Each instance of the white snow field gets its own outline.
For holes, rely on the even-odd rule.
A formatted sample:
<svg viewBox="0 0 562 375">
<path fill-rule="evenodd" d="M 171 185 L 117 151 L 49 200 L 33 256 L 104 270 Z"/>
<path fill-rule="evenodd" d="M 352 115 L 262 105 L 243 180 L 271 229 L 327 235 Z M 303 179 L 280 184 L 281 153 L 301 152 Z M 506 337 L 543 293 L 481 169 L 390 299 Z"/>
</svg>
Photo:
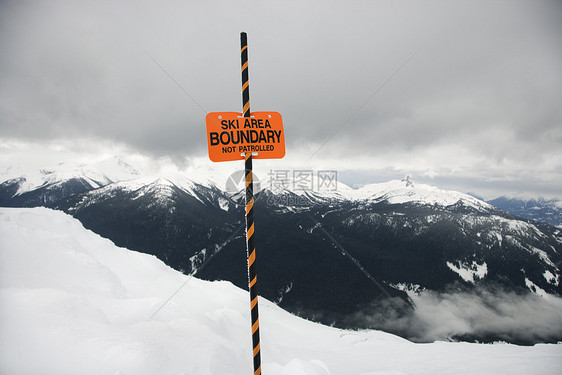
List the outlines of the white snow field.
<svg viewBox="0 0 562 375">
<path fill-rule="evenodd" d="M 0 374 L 78 375 L 85 374 L 192 374 L 203 375 L 252 374 L 249 302 L 248 293 L 227 282 L 209 282 L 189 277 L 173 270 L 152 256 L 117 247 L 112 242 L 84 229 L 80 222 L 61 212 L 41 208 L 27 209 L 1 208 L 0 213 Z M 415 344 L 399 337 L 378 331 L 348 331 L 327 327 L 295 317 L 262 298 L 260 302 L 262 369 L 264 375 L 439 374 L 562 374 L 562 344 L 543 344 L 527 347 L 505 344 L 483 344 L 440 342 L 429 344 Z M 173 294 L 171 300 L 155 315 L 151 317 Z"/>
</svg>

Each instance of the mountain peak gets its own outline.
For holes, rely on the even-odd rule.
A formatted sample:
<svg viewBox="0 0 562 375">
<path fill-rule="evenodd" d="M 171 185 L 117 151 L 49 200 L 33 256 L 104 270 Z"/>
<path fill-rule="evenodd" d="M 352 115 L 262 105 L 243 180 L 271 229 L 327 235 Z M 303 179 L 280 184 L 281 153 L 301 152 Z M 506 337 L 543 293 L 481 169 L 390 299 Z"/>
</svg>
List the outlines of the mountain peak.
<svg viewBox="0 0 562 375">
<path fill-rule="evenodd" d="M 424 184 L 414 183 L 410 176 L 406 176 L 403 180 L 394 180 L 387 182 L 364 185 L 363 187 L 346 191 L 346 196 L 352 200 L 365 200 L 375 202 L 386 202 L 392 204 L 402 204 L 407 203 L 436 205 L 445 207 L 461 203 L 466 206 L 472 207 L 478 209 L 489 209 L 493 207 L 487 203 L 469 195 L 457 191 L 447 190 Z"/>
<path fill-rule="evenodd" d="M 22 179 L 15 195 L 20 195 L 35 190 L 39 188 L 62 183 L 72 180 L 82 180 L 93 188 L 97 188 L 102 187 L 117 181 L 121 181 L 139 177 L 140 172 L 125 162 L 116 157 L 112 157 L 93 164 L 87 164 L 75 162 L 62 163 L 33 170 L 24 170 L 16 166 L 5 166 L 0 168 L 2 181 L 6 181 L 16 179 Z"/>
<path fill-rule="evenodd" d="M 406 187 L 414 187 L 414 184 L 412 180 L 410 175 L 407 175 L 400 181 L 404 182 Z"/>
</svg>

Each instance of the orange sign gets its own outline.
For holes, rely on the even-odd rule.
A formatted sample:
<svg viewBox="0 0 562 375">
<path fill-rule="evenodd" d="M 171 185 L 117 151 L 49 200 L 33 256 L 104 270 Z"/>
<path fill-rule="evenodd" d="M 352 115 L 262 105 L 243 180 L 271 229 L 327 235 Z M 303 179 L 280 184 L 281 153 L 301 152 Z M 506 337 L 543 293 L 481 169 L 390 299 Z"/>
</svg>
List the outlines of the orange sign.
<svg viewBox="0 0 562 375">
<path fill-rule="evenodd" d="M 250 117 L 243 117 L 242 113 L 234 112 L 211 112 L 206 115 L 206 123 L 209 158 L 214 162 L 243 160 L 246 152 L 253 152 L 253 159 L 264 159 L 283 158 L 285 154 L 285 142 L 281 115 L 277 112 L 252 112 Z"/>
</svg>

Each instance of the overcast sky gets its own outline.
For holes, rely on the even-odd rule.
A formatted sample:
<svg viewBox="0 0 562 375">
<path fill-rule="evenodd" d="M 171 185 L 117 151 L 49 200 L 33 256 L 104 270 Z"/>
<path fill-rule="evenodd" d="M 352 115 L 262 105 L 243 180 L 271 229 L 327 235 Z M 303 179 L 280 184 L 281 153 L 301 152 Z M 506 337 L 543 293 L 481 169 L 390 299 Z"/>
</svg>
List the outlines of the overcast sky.
<svg viewBox="0 0 562 375">
<path fill-rule="evenodd" d="M 256 168 L 337 170 L 342 181 L 351 184 L 378 182 L 410 175 L 416 180 L 445 188 L 477 193 L 487 198 L 512 193 L 562 197 L 562 1 L 98 1 L 1 1 L 0 11 L 0 163 L 8 163 L 25 155 L 37 163 L 63 157 L 88 159 L 113 154 L 135 155 L 173 162 L 180 166 L 210 164 L 206 151 L 205 114 L 212 111 L 241 111 L 240 31 L 248 32 L 251 110 L 276 110 L 283 115 L 287 153 L 285 160 L 255 161 Z"/>
</svg>

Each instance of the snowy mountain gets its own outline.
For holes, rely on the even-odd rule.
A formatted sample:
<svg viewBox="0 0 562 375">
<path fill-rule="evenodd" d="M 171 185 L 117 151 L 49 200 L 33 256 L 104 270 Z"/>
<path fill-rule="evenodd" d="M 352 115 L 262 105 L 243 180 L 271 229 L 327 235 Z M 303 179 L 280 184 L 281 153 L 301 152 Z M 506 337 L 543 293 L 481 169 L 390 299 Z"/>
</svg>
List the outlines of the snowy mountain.
<svg viewBox="0 0 562 375">
<path fill-rule="evenodd" d="M 267 187 L 256 195 L 255 204 L 257 263 L 260 278 L 259 293 L 290 312 L 320 322 L 344 328 L 381 328 L 418 341 L 432 340 L 431 334 L 421 334 L 387 319 L 372 318 L 390 315 L 410 320 L 420 308 L 413 301 L 412 293 L 434 292 L 447 294 L 452 291 L 488 295 L 490 290 L 527 295 L 561 295 L 560 266 L 562 259 L 562 233 L 554 227 L 522 220 L 471 196 L 404 180 L 352 189 L 339 182 L 336 189 L 299 189 L 291 180 L 283 186 Z M 70 213 L 86 227 L 121 246 L 154 255 L 177 270 L 209 280 L 227 280 L 242 288 L 247 288 L 246 257 L 244 234 L 244 210 L 241 195 L 224 188 L 207 174 L 188 176 L 145 177 L 112 183 L 63 196 L 49 195 L 50 191 L 40 191 L 46 199 L 22 202 L 4 183 L 0 187 L 5 206 L 25 205 L 30 206 L 44 205 Z M 523 343 L 559 340 L 562 336 L 508 334 L 500 329 L 457 334 L 464 339 L 487 341 L 502 340 Z"/>
<path fill-rule="evenodd" d="M 39 206 L 47 206 L 70 195 L 85 192 L 105 186 L 113 182 L 131 179 L 139 177 L 140 172 L 118 158 L 111 158 L 92 165 L 73 163 L 61 163 L 51 167 L 38 170 L 24 171 L 20 168 L 14 167 L 0 168 L 0 177 L 3 181 L 0 185 L 0 206 L 26 207 Z"/>
<path fill-rule="evenodd" d="M 512 213 L 520 217 L 543 222 L 557 227 L 562 229 L 562 201 L 557 199 L 531 198 L 516 198 L 500 197 L 487 202 L 499 208 Z"/>
<path fill-rule="evenodd" d="M 346 195 L 349 200 L 362 201 L 366 201 L 374 203 L 383 202 L 390 204 L 409 204 L 429 205 L 443 207 L 449 207 L 455 205 L 460 205 L 483 211 L 489 211 L 493 208 L 488 204 L 470 195 L 454 191 L 443 190 L 429 185 L 414 183 L 409 176 L 400 181 L 396 180 L 384 183 L 365 185 L 358 189 L 346 190 Z"/>
<path fill-rule="evenodd" d="M 28 209 L 2 208 L 0 215 L 0 374 L 136 374 L 175 374 L 222 375 L 251 373 L 251 353 L 249 299 L 248 293 L 227 282 L 208 282 L 182 274 L 168 267 L 154 257 L 117 247 L 112 242 L 84 229 L 78 221 L 63 213 L 42 208 Z M 349 331 L 327 327 L 292 316 L 262 297 L 260 303 L 261 352 L 263 373 L 271 375 L 442 374 L 556 374 L 562 369 L 562 344 L 545 344 L 523 347 L 502 343 L 490 345 L 468 343 L 438 342 L 431 344 L 416 344 L 380 331 Z M 560 300 L 553 297 L 530 296 L 516 308 L 508 300 L 495 304 L 489 316 L 467 317 L 460 330 L 496 319 L 500 311 L 510 309 L 509 320 L 524 331 L 561 329 Z M 416 325 L 429 326 L 431 317 L 439 311 L 459 305 L 465 313 L 480 313 L 486 309 L 465 308 L 461 301 L 424 301 L 413 295 L 422 310 Z M 461 316 L 447 311 L 449 316 L 431 327 L 442 330 Z M 531 310 L 535 319 L 525 319 Z"/>
<path fill-rule="evenodd" d="M 395 180 L 383 183 L 369 184 L 354 189 L 338 181 L 336 187 L 331 189 L 319 187 L 323 184 L 315 175 L 310 184 L 313 188 L 304 189 L 292 177 L 288 179 L 283 187 L 266 188 L 277 195 L 293 195 L 301 197 L 297 201 L 303 201 L 303 197 L 310 201 L 325 202 L 331 201 L 335 202 L 348 201 L 370 203 L 368 204 L 383 202 L 389 204 L 413 204 L 440 207 L 447 207 L 457 204 L 480 210 L 493 210 L 493 206 L 470 195 L 454 191 L 443 190 L 429 185 L 415 183 L 409 176 L 401 180 Z"/>
</svg>

